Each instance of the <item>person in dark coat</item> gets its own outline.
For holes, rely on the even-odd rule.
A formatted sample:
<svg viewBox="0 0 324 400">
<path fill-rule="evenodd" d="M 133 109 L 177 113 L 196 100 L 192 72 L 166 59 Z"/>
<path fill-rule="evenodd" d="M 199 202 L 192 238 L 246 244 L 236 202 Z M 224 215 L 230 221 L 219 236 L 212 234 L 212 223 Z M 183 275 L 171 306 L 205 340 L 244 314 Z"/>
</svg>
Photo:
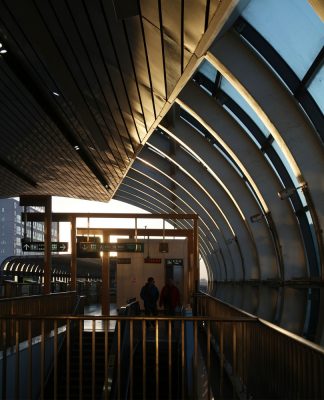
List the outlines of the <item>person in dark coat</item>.
<svg viewBox="0 0 324 400">
<path fill-rule="evenodd" d="M 146 284 L 142 287 L 140 294 L 140 296 L 144 302 L 145 314 L 147 316 L 156 316 L 157 314 L 157 303 L 159 296 L 159 291 L 155 285 L 154 279 L 153 277 L 149 277 Z M 150 325 L 155 326 L 155 325 L 152 320 Z"/>
<path fill-rule="evenodd" d="M 162 289 L 160 297 L 159 305 L 164 307 L 165 313 L 165 314 L 170 316 L 174 316 L 176 311 L 176 308 L 180 306 L 180 294 L 179 289 L 175 286 L 173 281 L 172 279 L 168 279 L 165 286 Z"/>
</svg>

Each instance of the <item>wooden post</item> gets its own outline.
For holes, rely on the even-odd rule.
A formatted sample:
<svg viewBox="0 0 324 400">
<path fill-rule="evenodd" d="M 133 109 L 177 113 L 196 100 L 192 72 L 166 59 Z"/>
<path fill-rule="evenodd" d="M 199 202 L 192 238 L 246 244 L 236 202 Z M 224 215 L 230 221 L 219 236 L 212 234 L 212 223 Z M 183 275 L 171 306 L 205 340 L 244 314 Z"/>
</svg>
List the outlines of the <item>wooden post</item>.
<svg viewBox="0 0 324 400">
<path fill-rule="evenodd" d="M 45 209 L 44 232 L 44 285 L 43 294 L 51 294 L 51 235 L 52 213 L 52 201 L 51 196 L 47 196 L 45 200 Z"/>
<path fill-rule="evenodd" d="M 77 287 L 76 286 L 77 269 L 76 250 L 76 217 L 72 215 L 70 220 L 71 226 L 71 262 L 70 266 L 71 274 L 71 280 L 70 282 L 72 291 L 76 291 Z"/>
<path fill-rule="evenodd" d="M 101 297 L 102 311 L 102 315 L 110 315 L 110 294 L 109 273 L 110 264 L 109 260 L 110 258 L 109 256 L 109 252 L 103 252 L 102 261 L 102 293 Z M 110 242 L 110 236 L 105 230 L 103 233 L 103 242 L 105 243 Z"/>
<path fill-rule="evenodd" d="M 199 289 L 199 256 L 198 237 L 198 217 L 194 219 L 194 234 L 193 263 L 194 286 L 194 290 L 196 293 Z"/>
</svg>

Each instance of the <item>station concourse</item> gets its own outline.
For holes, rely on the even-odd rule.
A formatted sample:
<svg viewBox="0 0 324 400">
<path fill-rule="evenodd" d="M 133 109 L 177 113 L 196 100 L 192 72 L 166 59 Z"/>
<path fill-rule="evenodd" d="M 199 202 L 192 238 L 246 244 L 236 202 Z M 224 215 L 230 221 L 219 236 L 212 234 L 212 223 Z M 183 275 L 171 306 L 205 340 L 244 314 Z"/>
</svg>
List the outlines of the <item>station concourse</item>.
<svg viewBox="0 0 324 400">
<path fill-rule="evenodd" d="M 324 214 L 324 5 L 320 0 L 100 0 L 86 1 L 0 0 L 0 199 L 20 199 L 12 216 L 0 207 L 0 326 L 0 399 L 90 398 L 95 399 L 324 399 L 324 253 L 323 236 Z M 138 291 L 147 278 L 154 275 L 159 288 L 171 276 L 181 291 L 181 304 L 174 318 L 164 314 L 162 309 L 152 318 L 155 328 L 149 330 Z M 116 200 L 141 208 L 146 214 L 55 213 L 52 207 L 53 196 L 104 202 Z M 68 244 L 53 235 L 53 224 L 68 222 L 71 233 Z M 127 218 L 128 228 L 99 226 L 98 218 L 110 219 Z M 141 223 L 144 218 L 160 220 L 159 229 Z M 3 229 L 9 217 L 12 227 L 10 234 Z M 6 253 L 10 235 L 14 243 L 11 253 Z M 36 225 L 43 231 L 41 240 L 32 228 Z M 200 268 L 206 268 L 207 280 L 201 280 Z M 83 218 L 89 222 L 85 229 L 78 222 Z"/>
</svg>

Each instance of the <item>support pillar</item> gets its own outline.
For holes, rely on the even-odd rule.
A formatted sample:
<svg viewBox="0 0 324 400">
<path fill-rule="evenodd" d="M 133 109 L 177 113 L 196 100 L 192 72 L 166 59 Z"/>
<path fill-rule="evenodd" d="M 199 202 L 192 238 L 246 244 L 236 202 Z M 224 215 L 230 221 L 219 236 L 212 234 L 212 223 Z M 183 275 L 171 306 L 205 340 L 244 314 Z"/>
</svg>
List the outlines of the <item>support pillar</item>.
<svg viewBox="0 0 324 400">
<path fill-rule="evenodd" d="M 193 265 L 194 285 L 194 291 L 198 293 L 199 287 L 199 253 L 198 234 L 198 217 L 194 219 L 194 233 L 193 254 Z"/>
<path fill-rule="evenodd" d="M 72 291 L 76 291 L 77 265 L 76 255 L 77 251 L 76 244 L 76 219 L 75 217 L 71 217 L 71 260 L 70 269 L 71 273 L 70 290 Z"/>
<path fill-rule="evenodd" d="M 51 196 L 47 196 L 45 200 L 45 209 L 44 232 L 44 283 L 43 294 L 51 294 L 51 236 L 52 214 L 52 201 Z"/>
<path fill-rule="evenodd" d="M 102 311 L 102 315 L 110 315 L 110 293 L 109 274 L 110 262 L 109 252 L 103 252 L 102 261 L 102 286 L 101 299 Z M 110 235 L 109 235 L 105 232 L 104 231 L 103 238 L 103 242 L 105 243 L 110 242 Z"/>
</svg>

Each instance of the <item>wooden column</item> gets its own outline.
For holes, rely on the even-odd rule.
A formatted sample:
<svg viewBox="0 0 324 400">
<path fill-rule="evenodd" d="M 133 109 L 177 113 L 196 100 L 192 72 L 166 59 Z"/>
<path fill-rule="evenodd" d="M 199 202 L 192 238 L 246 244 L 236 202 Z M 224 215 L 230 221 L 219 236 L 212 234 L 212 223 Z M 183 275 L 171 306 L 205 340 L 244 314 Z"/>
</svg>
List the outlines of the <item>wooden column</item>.
<svg viewBox="0 0 324 400">
<path fill-rule="evenodd" d="M 194 291 L 193 280 L 193 242 L 194 244 L 193 236 L 193 232 L 192 230 L 188 236 L 188 256 L 187 254 L 188 260 L 187 279 L 187 287 L 188 297 L 187 302 L 189 302 Z"/>
<path fill-rule="evenodd" d="M 194 285 L 194 290 L 196 293 L 199 289 L 199 256 L 198 237 L 198 218 L 194 218 L 194 242 L 193 247 L 194 245 L 193 252 L 193 265 Z"/>
<path fill-rule="evenodd" d="M 71 285 L 71 289 L 72 291 L 76 291 L 77 287 L 76 288 L 77 274 L 77 262 L 76 251 L 77 253 L 76 244 L 76 217 L 72 216 L 71 215 L 70 224 L 71 222 L 70 228 L 71 226 L 71 262 L 70 266 L 71 276 L 71 282 L 70 280 Z"/>
<path fill-rule="evenodd" d="M 101 299 L 102 311 L 102 315 L 109 315 L 110 313 L 110 294 L 109 273 L 109 260 L 109 252 L 103 252 L 102 261 L 102 288 Z M 110 235 L 108 235 L 104 230 L 103 235 L 103 242 L 106 243 L 110 241 Z"/>
<path fill-rule="evenodd" d="M 51 215 L 52 209 L 52 205 L 51 196 L 47 196 L 45 200 L 45 208 L 44 231 L 44 283 L 43 294 L 51 294 L 51 235 L 52 213 Z"/>
</svg>

